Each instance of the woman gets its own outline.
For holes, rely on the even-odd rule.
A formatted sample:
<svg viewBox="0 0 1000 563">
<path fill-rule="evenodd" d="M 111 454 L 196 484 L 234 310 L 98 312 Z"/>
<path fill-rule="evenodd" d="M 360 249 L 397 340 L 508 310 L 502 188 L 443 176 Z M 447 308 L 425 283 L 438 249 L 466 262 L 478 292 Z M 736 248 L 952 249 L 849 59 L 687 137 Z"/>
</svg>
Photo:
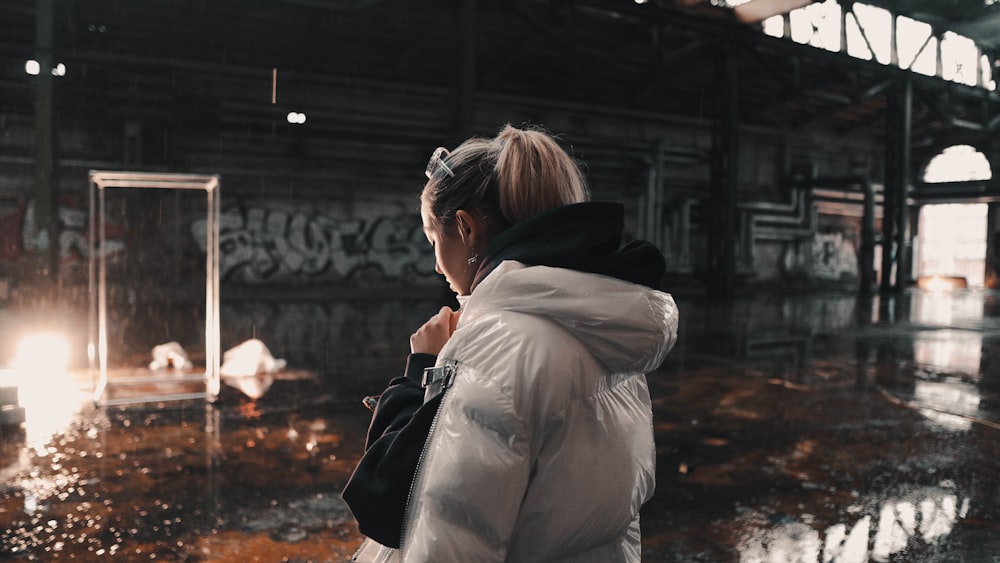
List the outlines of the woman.
<svg viewBox="0 0 1000 563">
<path fill-rule="evenodd" d="M 393 381 L 380 398 L 370 428 L 365 453 L 343 494 L 369 541 L 363 551 L 410 562 L 531 561 L 640 561 L 639 509 L 653 494 L 655 457 L 650 399 L 644 374 L 658 366 L 675 342 L 678 314 L 671 296 L 658 290 L 664 271 L 664 258 L 654 246 L 637 240 L 622 247 L 624 210 L 620 204 L 591 202 L 580 169 L 555 140 L 543 132 L 505 126 L 494 139 L 471 138 L 451 152 L 439 147 L 428 164 L 426 184 L 420 198 L 424 231 L 435 251 L 436 267 L 459 297 L 460 311 L 444 308 L 413 334 L 406 376 Z"/>
</svg>

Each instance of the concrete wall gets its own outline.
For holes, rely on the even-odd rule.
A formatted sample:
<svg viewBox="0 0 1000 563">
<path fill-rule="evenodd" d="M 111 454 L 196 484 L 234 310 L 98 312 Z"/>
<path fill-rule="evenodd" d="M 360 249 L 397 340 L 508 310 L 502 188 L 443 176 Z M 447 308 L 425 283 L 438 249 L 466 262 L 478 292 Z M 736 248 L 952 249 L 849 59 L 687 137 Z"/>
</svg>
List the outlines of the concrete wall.
<svg viewBox="0 0 1000 563">
<path fill-rule="evenodd" d="M 265 119 L 245 108 L 202 108 L 211 118 L 178 107 L 176 113 L 91 111 L 68 104 L 59 109 L 56 182 L 60 193 L 59 280 L 67 292 L 85 283 L 88 169 L 151 170 L 220 174 L 222 179 L 221 262 L 225 291 L 257 287 L 279 290 L 313 288 L 346 295 L 376 289 L 436 295 L 441 285 L 433 271 L 433 257 L 420 229 L 417 202 L 426 156 L 436 144 L 453 145 L 468 134 L 454 135 L 445 124 L 449 99 L 445 90 L 408 91 L 405 87 L 359 82 L 349 85 L 327 85 L 323 92 L 326 105 L 354 109 L 354 115 L 318 116 L 298 130 L 272 116 Z M 595 198 L 625 201 L 630 235 L 649 237 L 639 222 L 654 143 L 662 140 L 668 152 L 662 189 L 668 206 L 687 199 L 695 203 L 694 217 L 688 227 L 692 250 L 687 266 L 672 274 L 670 283 L 692 287 L 702 286 L 710 177 L 711 124 L 705 119 L 483 94 L 477 100 L 477 134 L 492 134 L 505 122 L 542 124 L 561 138 L 585 167 Z M 874 138 L 877 132 L 863 131 L 845 137 L 815 130 L 781 131 L 747 125 L 741 135 L 740 202 L 784 204 L 790 200 L 792 174 L 839 175 L 864 171 L 879 175 L 881 151 Z M 50 244 L 33 219 L 33 134 L 28 117 L 0 120 L 0 232 L 0 299 L 10 300 L 48 273 L 44 257 Z M 754 239 L 742 267 L 741 284 L 750 287 L 789 283 L 852 286 L 857 278 L 858 218 L 847 214 L 812 224 L 788 225 L 797 233 L 782 240 Z M 186 241 L 203 250 L 202 219 L 193 212 L 179 227 L 160 211 L 158 229 L 185 233 Z M 109 223 L 107 252 L 132 252 L 139 247 L 124 240 L 139 234 L 137 225 Z M 147 220 L 142 236 L 157 236 Z M 663 229 L 677 229 L 667 217 Z"/>
</svg>

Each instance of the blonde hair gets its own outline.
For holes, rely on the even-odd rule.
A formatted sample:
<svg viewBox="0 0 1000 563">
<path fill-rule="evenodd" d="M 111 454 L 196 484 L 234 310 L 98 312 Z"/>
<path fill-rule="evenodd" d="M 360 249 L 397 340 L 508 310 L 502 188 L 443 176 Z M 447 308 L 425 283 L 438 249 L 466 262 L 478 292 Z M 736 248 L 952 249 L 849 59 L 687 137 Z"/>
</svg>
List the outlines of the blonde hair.
<svg viewBox="0 0 1000 563">
<path fill-rule="evenodd" d="M 462 143 L 445 158 L 445 162 L 454 175 L 434 174 L 425 185 L 422 196 L 430 205 L 431 212 L 438 221 L 449 222 L 459 209 L 476 210 L 496 221 L 503 229 L 554 207 L 589 201 L 589 192 L 583 174 L 576 163 L 554 138 L 539 128 L 518 129 L 507 123 L 495 138 L 489 139 L 474 137 Z"/>
</svg>

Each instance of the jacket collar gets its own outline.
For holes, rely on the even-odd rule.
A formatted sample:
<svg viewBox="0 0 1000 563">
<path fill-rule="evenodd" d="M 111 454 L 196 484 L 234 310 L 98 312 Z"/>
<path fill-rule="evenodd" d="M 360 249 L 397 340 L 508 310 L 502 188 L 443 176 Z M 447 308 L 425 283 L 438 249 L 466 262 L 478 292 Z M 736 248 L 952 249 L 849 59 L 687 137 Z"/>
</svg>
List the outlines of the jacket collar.
<svg viewBox="0 0 1000 563">
<path fill-rule="evenodd" d="M 610 276 L 622 280 L 658 289 L 665 272 L 665 259 L 655 246 L 645 241 L 633 241 L 623 246 L 624 230 L 624 206 L 616 202 L 585 202 L 551 209 L 514 225 L 501 233 L 491 241 L 472 285 L 473 290 L 505 260 L 515 260 L 527 265 L 542 265 Z"/>
</svg>

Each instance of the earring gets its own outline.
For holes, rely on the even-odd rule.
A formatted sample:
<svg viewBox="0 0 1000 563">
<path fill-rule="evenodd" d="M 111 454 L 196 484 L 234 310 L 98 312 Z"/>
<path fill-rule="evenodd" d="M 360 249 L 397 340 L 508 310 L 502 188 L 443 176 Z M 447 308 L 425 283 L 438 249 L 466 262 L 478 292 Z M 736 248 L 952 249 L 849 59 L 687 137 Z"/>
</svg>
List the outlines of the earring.
<svg viewBox="0 0 1000 563">
<path fill-rule="evenodd" d="M 474 253 L 467 261 L 470 266 L 478 261 L 478 253 Z"/>
</svg>

